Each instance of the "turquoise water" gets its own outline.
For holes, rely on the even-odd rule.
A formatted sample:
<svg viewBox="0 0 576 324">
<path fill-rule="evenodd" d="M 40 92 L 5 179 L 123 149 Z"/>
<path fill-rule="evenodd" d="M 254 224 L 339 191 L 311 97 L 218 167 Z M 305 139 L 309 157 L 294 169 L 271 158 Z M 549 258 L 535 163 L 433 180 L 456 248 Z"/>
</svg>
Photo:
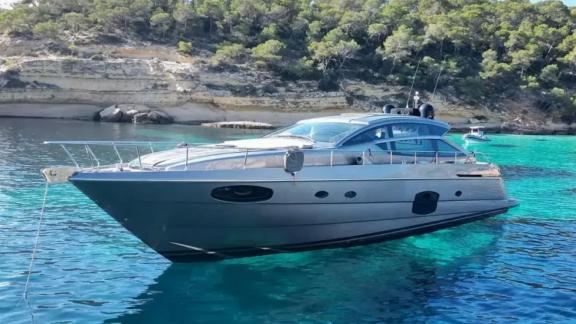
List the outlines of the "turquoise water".
<svg viewBox="0 0 576 324">
<path fill-rule="evenodd" d="M 503 169 L 510 195 L 520 200 L 520 206 L 501 216 L 425 235 L 367 246 L 231 260 L 215 263 L 171 264 L 147 248 L 70 185 L 50 186 L 46 215 L 36 262 L 30 284 L 28 307 L 22 296 L 44 188 L 39 168 L 64 162 L 66 157 L 59 149 L 40 145 L 43 140 L 121 139 L 128 140 L 149 139 L 205 142 L 254 136 L 260 133 L 181 126 L 141 126 L 46 120 L 0 119 L 0 323 L 30 323 L 33 312 L 36 323 L 180 323 L 184 322 L 219 323 L 302 322 L 306 323 L 411 322 L 483 322 L 524 321 L 573 322 L 576 317 L 576 137 L 495 135 L 492 142 L 469 145 L 468 149 L 484 152 Z"/>
</svg>

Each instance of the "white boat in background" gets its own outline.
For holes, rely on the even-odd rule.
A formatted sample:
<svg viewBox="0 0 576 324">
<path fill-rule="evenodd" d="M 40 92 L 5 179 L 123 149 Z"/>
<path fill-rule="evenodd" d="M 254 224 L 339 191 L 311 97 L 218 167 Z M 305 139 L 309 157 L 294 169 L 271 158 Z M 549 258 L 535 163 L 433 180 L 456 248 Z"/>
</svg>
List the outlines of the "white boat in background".
<svg viewBox="0 0 576 324">
<path fill-rule="evenodd" d="M 470 129 L 469 133 L 466 134 L 461 137 L 466 141 L 470 140 L 475 141 L 480 141 L 484 142 L 486 141 L 490 141 L 490 140 L 487 135 L 485 135 L 483 130 L 485 126 L 471 126 Z"/>
</svg>

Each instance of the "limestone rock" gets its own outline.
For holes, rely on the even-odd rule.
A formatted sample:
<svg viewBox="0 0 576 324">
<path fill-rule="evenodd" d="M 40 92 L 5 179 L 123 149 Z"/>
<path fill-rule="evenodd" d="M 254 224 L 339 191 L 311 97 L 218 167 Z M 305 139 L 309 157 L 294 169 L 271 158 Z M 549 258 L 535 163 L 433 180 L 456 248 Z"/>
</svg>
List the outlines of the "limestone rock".
<svg viewBox="0 0 576 324">
<path fill-rule="evenodd" d="M 148 124 L 148 118 L 147 120 L 148 113 L 146 112 L 142 112 L 135 114 L 133 117 L 133 123 L 138 124 Z"/>
<path fill-rule="evenodd" d="M 133 122 L 136 124 L 170 124 L 174 122 L 173 117 L 162 111 L 154 110 L 149 112 L 139 112 L 133 116 Z"/>
<path fill-rule="evenodd" d="M 1 89 L 8 86 L 10 82 L 14 77 L 15 72 L 10 70 L 7 65 L 3 64 L 6 62 L 4 60 L 0 59 L 0 89 Z"/>
<path fill-rule="evenodd" d="M 106 108 L 99 113 L 99 120 L 105 122 L 133 122 L 134 116 L 140 113 L 148 113 L 151 109 L 148 107 L 143 105 L 127 104 L 118 104 Z"/>
<path fill-rule="evenodd" d="M 142 112 L 136 109 L 129 109 L 131 110 L 123 111 L 121 122 L 125 122 L 129 123 L 133 122 L 133 119 L 136 114 L 140 112 Z"/>
<path fill-rule="evenodd" d="M 149 120 L 153 122 L 151 123 L 158 124 L 168 124 L 173 123 L 174 120 L 173 117 L 162 111 L 153 110 L 155 111 L 151 111 L 148 115 Z"/>
<path fill-rule="evenodd" d="M 107 122 L 119 122 L 122 120 L 122 116 L 123 114 L 121 109 L 113 107 L 108 107 L 99 113 L 100 121 Z"/>
<path fill-rule="evenodd" d="M 0 71 L 0 89 L 4 87 L 8 84 L 9 80 L 5 72 Z"/>
</svg>

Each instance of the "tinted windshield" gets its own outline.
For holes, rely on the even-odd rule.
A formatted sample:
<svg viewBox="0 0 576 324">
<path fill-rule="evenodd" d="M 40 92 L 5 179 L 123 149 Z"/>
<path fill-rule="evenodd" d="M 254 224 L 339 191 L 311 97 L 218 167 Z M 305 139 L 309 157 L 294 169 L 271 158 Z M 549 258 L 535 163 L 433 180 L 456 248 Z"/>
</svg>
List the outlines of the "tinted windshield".
<svg viewBox="0 0 576 324">
<path fill-rule="evenodd" d="M 269 135 L 269 137 L 286 137 L 290 136 L 308 138 L 318 142 L 324 142 L 333 143 L 337 142 L 348 135 L 365 126 L 365 125 L 342 123 L 337 123 L 320 122 L 316 123 L 299 123 Z"/>
</svg>

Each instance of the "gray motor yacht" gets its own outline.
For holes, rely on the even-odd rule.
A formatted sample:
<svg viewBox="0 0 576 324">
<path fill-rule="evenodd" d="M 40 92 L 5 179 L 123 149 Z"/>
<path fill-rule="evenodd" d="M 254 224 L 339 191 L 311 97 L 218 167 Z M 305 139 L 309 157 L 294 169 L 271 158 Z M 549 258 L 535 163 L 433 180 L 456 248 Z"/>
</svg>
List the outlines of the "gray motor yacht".
<svg viewBox="0 0 576 324">
<path fill-rule="evenodd" d="M 128 230 L 155 251 L 174 262 L 196 261 L 366 244 L 428 232 L 504 213 L 518 203 L 507 196 L 499 168 L 494 164 L 479 161 L 476 155 L 457 146 L 444 138 L 451 126 L 441 121 L 421 117 L 377 113 L 348 114 L 304 120 L 261 138 L 230 141 L 217 144 L 181 144 L 162 151 L 154 151 L 149 142 L 46 142 L 62 146 L 75 163 L 73 168 L 45 168 L 44 173 L 48 181 L 69 181 Z M 120 162 L 103 166 L 93 150 L 94 146 L 107 146 L 115 151 Z M 92 164 L 83 167 L 67 148 L 74 145 L 84 146 Z M 135 147 L 137 158 L 124 163 L 117 149 L 122 146 Z"/>
</svg>

